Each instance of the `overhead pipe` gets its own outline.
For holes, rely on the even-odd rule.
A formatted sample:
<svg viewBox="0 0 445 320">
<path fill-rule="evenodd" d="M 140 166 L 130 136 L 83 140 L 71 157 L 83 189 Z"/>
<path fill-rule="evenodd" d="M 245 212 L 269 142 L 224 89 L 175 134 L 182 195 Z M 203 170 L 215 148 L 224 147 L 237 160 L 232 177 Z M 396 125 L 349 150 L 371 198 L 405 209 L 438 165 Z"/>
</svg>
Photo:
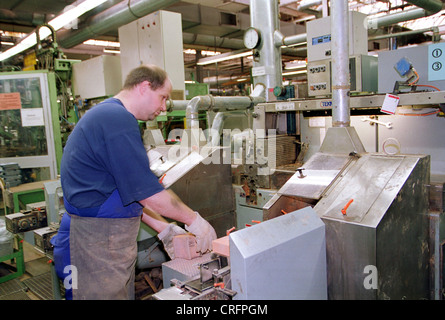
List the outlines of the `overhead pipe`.
<svg viewBox="0 0 445 320">
<path fill-rule="evenodd" d="M 336 27 L 331 28 L 332 42 L 331 40 L 332 62 L 332 123 L 333 127 L 350 127 L 349 95 L 350 88 L 349 79 L 349 38 L 348 34 L 349 18 L 348 0 L 337 0 L 331 2 L 331 25 Z"/>
<path fill-rule="evenodd" d="M 19 11 L 15 12 L 7 9 L 0 9 L 0 20 L 7 21 L 11 23 L 20 24 L 25 24 L 33 26 L 37 26 L 47 22 L 48 18 L 47 14 L 40 13 L 34 12 L 36 13 L 31 13 Z"/>
<path fill-rule="evenodd" d="M 84 26 L 77 29 L 71 29 L 63 31 L 58 35 L 59 43 L 63 48 L 70 48 L 87 40 L 115 29 L 156 11 L 166 8 L 171 5 L 180 1 L 177 0 L 125 0 L 92 17 L 84 22 Z"/>
<path fill-rule="evenodd" d="M 382 27 L 393 25 L 398 23 L 412 20 L 425 17 L 430 16 L 439 12 L 443 8 L 442 3 L 436 0 L 422 1 L 406 1 L 408 2 L 418 7 L 418 8 L 411 9 L 382 16 L 368 19 L 367 22 L 368 29 L 376 29 Z M 282 38 L 282 45 L 287 46 L 297 45 L 302 43 L 307 42 L 307 34 L 299 34 L 297 35 L 287 36 Z"/>
<path fill-rule="evenodd" d="M 441 1 L 435 0 L 412 0 L 408 1 L 405 1 L 412 4 L 420 8 L 424 9 L 431 14 L 434 14 L 442 10 L 443 5 Z"/>
<path fill-rule="evenodd" d="M 429 12 L 421 8 L 415 8 L 409 10 L 398 12 L 392 14 L 381 16 L 382 17 L 371 18 L 367 20 L 368 29 L 379 29 L 377 28 L 393 25 L 398 23 L 412 20 L 429 16 L 433 14 L 432 12 Z"/>
<path fill-rule="evenodd" d="M 422 29 L 406 31 L 394 33 L 385 34 L 374 36 L 368 38 L 369 41 L 385 39 L 405 36 L 417 34 L 431 31 L 433 34 L 432 41 L 435 42 L 439 42 L 440 40 L 439 28 L 436 26 L 432 27 Z"/>
<path fill-rule="evenodd" d="M 95 36 L 101 35 L 155 11 L 165 8 L 179 1 L 171 0 L 125 0 L 90 18 L 78 29 L 62 30 L 58 31 L 57 36 L 59 41 L 59 45 L 65 48 L 71 48 Z M 438 12 L 441 8 L 441 4 L 436 0 L 428 1 L 407 1 L 421 7 L 375 18 L 368 19 L 368 28 L 377 28 L 428 16 Z M 202 35 L 195 36 L 191 34 L 184 33 L 183 38 L 184 43 L 198 45 L 213 46 L 217 43 L 231 49 L 239 49 L 244 48 L 243 41 L 238 39 L 231 39 Z M 282 54 L 291 55 L 298 55 L 295 51 L 286 47 L 307 42 L 307 34 L 299 34 L 283 37 L 275 37 L 274 41 L 281 41 L 282 50 Z M 266 10 L 261 8 L 261 4 L 257 4 L 259 10 L 266 12 Z M 258 21 L 259 25 L 263 24 L 263 21 Z M 256 1 L 252 1 L 255 6 Z"/>
</svg>

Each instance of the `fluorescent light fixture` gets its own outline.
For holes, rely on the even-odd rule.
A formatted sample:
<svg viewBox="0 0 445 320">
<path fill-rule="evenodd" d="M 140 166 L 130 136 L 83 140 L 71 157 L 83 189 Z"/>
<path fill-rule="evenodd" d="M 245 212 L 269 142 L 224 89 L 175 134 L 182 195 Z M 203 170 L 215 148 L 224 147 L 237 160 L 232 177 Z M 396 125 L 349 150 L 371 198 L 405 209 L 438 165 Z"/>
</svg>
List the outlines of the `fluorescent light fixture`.
<svg viewBox="0 0 445 320">
<path fill-rule="evenodd" d="M 120 47 L 120 43 L 119 42 L 111 41 L 107 41 L 90 39 L 88 40 L 83 42 L 83 44 L 87 45 L 91 45 L 107 47 Z"/>
<path fill-rule="evenodd" d="M 6 41 L 1 41 L 1 44 L 4 45 L 8 45 L 12 46 L 16 43 L 12 42 Z"/>
<path fill-rule="evenodd" d="M 288 70 L 295 69 L 299 69 L 306 68 L 306 62 L 304 61 L 292 61 L 290 62 L 285 64 L 285 69 Z"/>
<path fill-rule="evenodd" d="M 236 51 L 230 52 L 218 55 L 211 57 L 199 59 L 197 65 L 205 65 L 225 61 L 242 57 L 245 57 L 253 54 L 252 50 L 247 51 L 243 50 L 238 50 Z"/>
<path fill-rule="evenodd" d="M 103 51 L 105 53 L 110 53 L 119 54 L 121 53 L 120 50 L 114 49 L 110 49 L 104 48 Z"/>
<path fill-rule="evenodd" d="M 87 12 L 105 2 L 107 0 L 86 0 L 81 3 L 75 7 L 71 9 L 64 12 L 52 20 L 47 23 L 54 28 L 55 32 L 73 21 L 86 12 Z M 12 48 L 0 54 L 0 61 L 5 60 L 36 45 L 37 41 L 35 32 L 32 32 L 18 44 Z M 44 39 L 51 33 L 48 28 L 42 27 L 44 28 L 40 28 L 40 34 L 39 32 L 40 39 Z"/>
<path fill-rule="evenodd" d="M 192 84 L 196 83 L 196 81 L 190 80 L 185 80 L 184 83 L 188 84 Z"/>
<path fill-rule="evenodd" d="M 307 70 L 300 70 L 298 71 L 294 71 L 282 73 L 283 76 L 294 75 L 298 74 L 302 74 L 307 73 Z"/>
</svg>

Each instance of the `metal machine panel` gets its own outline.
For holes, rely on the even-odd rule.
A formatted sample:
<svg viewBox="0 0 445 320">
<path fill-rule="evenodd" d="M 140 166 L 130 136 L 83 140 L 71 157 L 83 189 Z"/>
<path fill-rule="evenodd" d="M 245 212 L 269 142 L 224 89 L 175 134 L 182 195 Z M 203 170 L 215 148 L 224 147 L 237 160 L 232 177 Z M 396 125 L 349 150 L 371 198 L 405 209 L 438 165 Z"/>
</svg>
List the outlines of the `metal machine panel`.
<svg viewBox="0 0 445 320">
<path fill-rule="evenodd" d="M 317 153 L 304 165 L 301 174 L 294 174 L 283 186 L 278 192 L 280 194 L 305 198 L 310 199 L 319 199 L 324 191 L 333 181 L 343 167 L 350 161 L 350 157 L 346 155 L 328 155 L 321 153 Z"/>
<path fill-rule="evenodd" d="M 378 65 L 378 61 L 377 57 L 364 54 L 360 55 L 356 55 L 349 58 L 350 78 L 350 92 L 376 92 L 378 89 Z M 331 66 L 331 59 L 327 59 L 309 62 L 307 67 L 308 73 L 308 96 L 325 96 L 330 95 L 332 91 L 331 84 L 332 73 Z"/>
<path fill-rule="evenodd" d="M 331 16 L 313 20 L 307 22 L 308 62 L 326 59 L 331 57 Z M 365 22 L 366 16 L 365 14 L 354 11 L 350 11 L 349 22 L 349 55 L 367 54 L 368 50 L 367 35 L 367 30 Z"/>
<path fill-rule="evenodd" d="M 237 291 L 234 300 L 259 299 L 327 299 L 325 226 L 312 208 L 308 207 L 229 234 L 230 248 L 230 259 L 232 290 Z"/>
<path fill-rule="evenodd" d="M 330 194 L 318 203 L 319 212 L 324 212 L 323 217 L 327 217 L 331 218 L 357 222 L 361 222 L 364 217 L 385 188 L 397 169 L 403 161 L 403 157 L 386 157 L 375 155 L 360 158 L 355 166 L 348 171 Z M 361 199 L 355 202 L 354 199 Z"/>
<path fill-rule="evenodd" d="M 362 156 L 333 188 L 315 205 L 314 209 L 322 219 L 326 226 L 329 299 L 417 299 L 428 298 L 429 293 L 428 286 L 429 277 L 428 264 L 428 197 L 426 189 L 429 182 L 429 156 L 416 155 L 390 156 L 366 154 Z M 369 274 L 369 270 L 375 270 L 373 286 L 366 286 L 366 278 Z M 354 200 L 344 215 L 340 211 L 350 199 Z"/>
<path fill-rule="evenodd" d="M 305 198 L 315 199 L 319 199 L 322 193 L 331 182 L 332 182 L 339 172 L 339 170 L 305 170 L 303 176 L 297 174 L 291 177 L 286 183 L 280 190 L 280 193 L 284 195 L 298 195 Z"/>
<path fill-rule="evenodd" d="M 419 75 L 419 79 L 418 84 L 427 85 L 432 85 L 441 90 L 445 90 L 445 80 L 439 79 L 430 80 L 429 73 L 430 75 L 432 66 L 428 62 L 433 63 L 434 59 L 429 56 L 429 48 L 435 48 L 436 45 L 422 45 L 404 48 L 400 48 L 396 50 L 385 51 L 379 52 L 378 59 L 378 93 L 393 93 L 395 84 L 398 81 L 406 81 L 408 79 L 401 76 L 394 67 L 400 59 L 405 58 L 411 63 Z"/>
<path fill-rule="evenodd" d="M 206 219 L 211 223 L 219 237 L 226 235 L 226 231 L 236 225 L 235 206 L 231 174 L 231 165 L 223 163 L 222 159 L 217 163 L 211 162 L 209 157 L 204 157 L 202 161 L 195 161 L 200 157 L 196 157 L 191 161 L 194 165 L 185 166 L 186 174 L 182 175 L 178 175 L 176 180 L 171 184 L 169 188 L 176 193 L 181 200 L 194 210 L 199 212 L 202 217 Z M 217 152 L 221 157 L 223 148 L 216 147 L 212 154 Z M 166 172 L 166 177 L 173 172 L 176 166 Z"/>
<path fill-rule="evenodd" d="M 345 156 L 349 159 L 329 186 L 323 191 L 320 200 L 305 199 L 299 193 L 286 195 L 278 193 L 264 206 L 264 218 L 274 220 L 285 211 L 289 212 L 310 205 L 325 224 L 328 286 L 328 299 L 429 299 L 429 247 L 428 192 L 430 165 L 430 157 L 426 155 L 393 155 L 358 153 Z M 311 170 L 339 169 L 328 157 L 338 158 L 337 154 L 318 152 L 307 163 L 321 163 L 319 167 L 314 166 Z M 303 177 L 300 188 L 305 189 Z M 321 156 L 325 161 L 319 161 Z"/>
</svg>

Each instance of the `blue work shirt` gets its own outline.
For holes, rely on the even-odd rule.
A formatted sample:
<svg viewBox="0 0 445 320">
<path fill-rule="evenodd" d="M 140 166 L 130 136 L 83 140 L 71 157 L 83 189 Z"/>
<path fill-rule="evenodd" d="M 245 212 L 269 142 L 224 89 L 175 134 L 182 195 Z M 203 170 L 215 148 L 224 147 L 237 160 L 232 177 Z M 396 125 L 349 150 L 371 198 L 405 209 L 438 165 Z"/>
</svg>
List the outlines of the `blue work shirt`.
<svg viewBox="0 0 445 320">
<path fill-rule="evenodd" d="M 61 183 L 65 201 L 71 206 L 76 208 L 79 212 L 68 212 L 79 215 L 95 217 L 101 205 L 113 194 L 118 193 L 124 210 L 117 210 L 104 216 L 108 218 L 120 218 L 136 216 L 142 214 L 142 206 L 137 202 L 164 190 L 157 177 L 151 172 L 147 155 L 141 136 L 137 120 L 123 105 L 119 99 L 110 98 L 88 110 L 78 123 L 68 139 L 63 153 L 61 165 Z"/>
</svg>

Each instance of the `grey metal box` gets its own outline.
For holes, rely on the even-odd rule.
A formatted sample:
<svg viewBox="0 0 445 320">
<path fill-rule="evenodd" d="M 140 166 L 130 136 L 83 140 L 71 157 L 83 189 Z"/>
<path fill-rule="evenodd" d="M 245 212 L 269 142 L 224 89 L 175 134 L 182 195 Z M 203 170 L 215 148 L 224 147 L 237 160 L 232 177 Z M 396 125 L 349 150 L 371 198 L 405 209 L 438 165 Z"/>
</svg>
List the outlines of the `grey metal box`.
<svg viewBox="0 0 445 320">
<path fill-rule="evenodd" d="M 428 202 L 427 186 L 429 183 L 429 173 L 430 157 L 422 155 L 406 155 L 388 156 L 380 154 L 366 154 L 346 165 L 342 174 L 314 208 L 325 224 L 326 228 L 329 299 L 429 299 Z M 350 203 L 345 213 L 341 211 Z"/>
<path fill-rule="evenodd" d="M 307 207 L 238 231 L 232 232 L 229 236 L 232 290 L 237 292 L 234 299 L 238 300 L 257 299 L 281 300 L 288 299 L 327 299 L 326 254 L 325 227 L 323 223 L 311 207 Z"/>
<path fill-rule="evenodd" d="M 331 17 L 329 16 L 309 21 L 307 23 L 307 42 L 308 62 L 309 62 L 331 58 Z M 365 14 L 355 11 L 351 11 L 349 15 L 349 55 L 354 55 L 367 54 L 368 51 L 367 30 L 365 22 L 366 18 Z"/>
</svg>

